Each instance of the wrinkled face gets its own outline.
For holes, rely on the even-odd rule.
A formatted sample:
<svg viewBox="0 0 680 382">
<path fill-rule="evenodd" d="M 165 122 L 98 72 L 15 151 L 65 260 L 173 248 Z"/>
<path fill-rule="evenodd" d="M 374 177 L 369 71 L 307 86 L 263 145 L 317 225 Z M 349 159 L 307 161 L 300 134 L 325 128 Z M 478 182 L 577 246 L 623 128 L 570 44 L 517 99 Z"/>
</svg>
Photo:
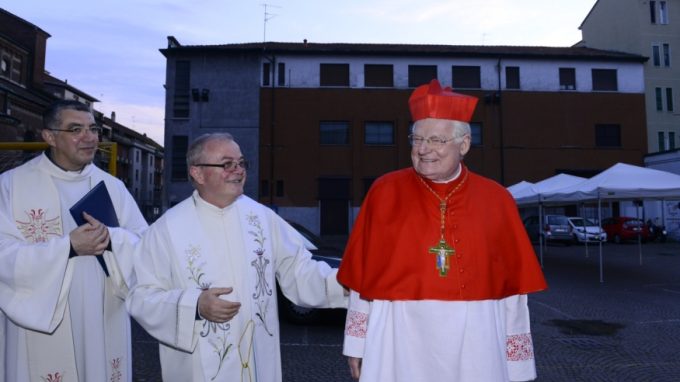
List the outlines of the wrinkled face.
<svg viewBox="0 0 680 382">
<path fill-rule="evenodd" d="M 426 138 L 420 145 L 413 145 L 411 149 L 411 157 L 414 169 L 417 173 L 426 178 L 435 181 L 445 181 L 451 179 L 455 173 L 463 157 L 468 151 L 470 147 L 470 136 L 466 135 L 460 138 L 453 139 L 455 130 L 453 122 L 449 120 L 435 119 L 429 118 L 415 122 L 412 134 L 417 137 Z M 426 139 L 435 137 L 445 142 L 439 147 L 432 142 L 428 143 Z"/>
<path fill-rule="evenodd" d="M 192 178 L 201 198 L 214 205 L 223 208 L 229 205 L 239 196 L 243 194 L 246 177 L 246 170 L 238 165 L 235 169 L 226 170 L 221 167 L 195 166 L 191 166 L 190 171 Z M 236 142 L 223 140 L 212 140 L 205 143 L 199 164 L 222 164 L 229 162 L 238 161 L 244 159 L 239 146 Z"/>
<path fill-rule="evenodd" d="M 83 111 L 65 109 L 59 112 L 60 125 L 57 127 L 52 127 L 62 130 L 80 130 L 80 133 L 76 133 L 67 131 L 57 131 L 45 129 L 42 130 L 42 137 L 47 142 L 50 147 L 51 156 L 55 163 L 64 169 L 72 171 L 79 171 L 86 165 L 92 162 L 98 147 L 99 138 L 98 134 L 91 132 L 89 128 L 97 127 L 92 113 Z"/>
</svg>

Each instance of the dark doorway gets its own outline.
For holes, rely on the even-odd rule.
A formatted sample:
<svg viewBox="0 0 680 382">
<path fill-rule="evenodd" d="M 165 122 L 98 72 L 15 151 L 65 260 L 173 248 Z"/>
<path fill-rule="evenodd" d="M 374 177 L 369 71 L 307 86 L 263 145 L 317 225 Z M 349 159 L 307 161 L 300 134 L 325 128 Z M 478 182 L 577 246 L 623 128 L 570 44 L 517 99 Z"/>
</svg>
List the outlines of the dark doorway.
<svg viewBox="0 0 680 382">
<path fill-rule="evenodd" d="M 321 200 L 320 202 L 321 224 L 320 231 L 322 235 L 344 235 L 348 233 L 348 200 L 336 200 L 328 199 L 326 200 Z"/>
<path fill-rule="evenodd" d="M 344 235 L 348 234 L 349 201 L 350 199 L 350 179 L 346 178 L 319 178 L 319 185 L 320 217 L 320 231 L 321 235 Z"/>
</svg>

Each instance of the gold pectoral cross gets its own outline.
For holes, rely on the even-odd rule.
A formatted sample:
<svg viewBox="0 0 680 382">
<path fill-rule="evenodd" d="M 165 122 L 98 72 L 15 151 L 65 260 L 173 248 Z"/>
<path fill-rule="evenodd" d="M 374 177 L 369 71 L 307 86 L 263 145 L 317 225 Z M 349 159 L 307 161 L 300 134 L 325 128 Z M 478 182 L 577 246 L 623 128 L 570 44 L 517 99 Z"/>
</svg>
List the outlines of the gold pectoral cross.
<svg viewBox="0 0 680 382">
<path fill-rule="evenodd" d="M 446 242 L 443 238 L 439 241 L 438 245 L 430 248 L 429 252 L 436 255 L 436 266 L 439 272 L 439 276 L 443 277 L 447 276 L 448 271 L 450 267 L 450 262 L 449 257 L 455 254 L 455 250 L 450 246 Z"/>
</svg>

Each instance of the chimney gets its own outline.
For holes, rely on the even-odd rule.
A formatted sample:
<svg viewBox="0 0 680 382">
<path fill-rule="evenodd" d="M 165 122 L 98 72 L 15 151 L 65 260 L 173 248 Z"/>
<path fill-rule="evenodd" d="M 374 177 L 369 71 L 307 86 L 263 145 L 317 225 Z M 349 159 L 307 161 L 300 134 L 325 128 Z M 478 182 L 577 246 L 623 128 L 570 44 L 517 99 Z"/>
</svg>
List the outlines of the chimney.
<svg viewBox="0 0 680 382">
<path fill-rule="evenodd" d="M 113 121 L 111 122 L 115 122 L 116 118 L 116 114 L 115 111 L 113 111 L 112 110 L 111 115 L 110 119 Z"/>
</svg>

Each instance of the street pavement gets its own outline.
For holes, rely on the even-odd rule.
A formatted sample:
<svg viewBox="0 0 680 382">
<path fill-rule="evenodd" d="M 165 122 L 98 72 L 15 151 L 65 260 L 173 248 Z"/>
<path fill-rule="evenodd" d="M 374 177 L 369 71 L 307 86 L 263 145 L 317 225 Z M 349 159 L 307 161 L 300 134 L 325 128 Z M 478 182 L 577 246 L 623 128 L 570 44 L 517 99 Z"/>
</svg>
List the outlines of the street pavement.
<svg viewBox="0 0 680 382">
<path fill-rule="evenodd" d="M 588 250 L 582 245 L 560 246 L 548 246 L 543 255 L 543 267 L 549 286 L 549 290 L 530 295 L 529 303 L 538 377 L 537 381 L 610 381 L 615 382 L 636 381 L 680 381 L 680 243 L 603 244 L 603 274 L 604 282 L 600 282 L 598 245 L 589 245 Z M 282 322 L 281 331 L 281 345 L 284 382 L 324 381 L 351 382 L 346 362 L 341 354 L 344 310 L 328 310 L 318 325 L 298 326 Z M 160 381 L 156 342 L 137 327 L 133 331 L 134 381 Z"/>
</svg>

